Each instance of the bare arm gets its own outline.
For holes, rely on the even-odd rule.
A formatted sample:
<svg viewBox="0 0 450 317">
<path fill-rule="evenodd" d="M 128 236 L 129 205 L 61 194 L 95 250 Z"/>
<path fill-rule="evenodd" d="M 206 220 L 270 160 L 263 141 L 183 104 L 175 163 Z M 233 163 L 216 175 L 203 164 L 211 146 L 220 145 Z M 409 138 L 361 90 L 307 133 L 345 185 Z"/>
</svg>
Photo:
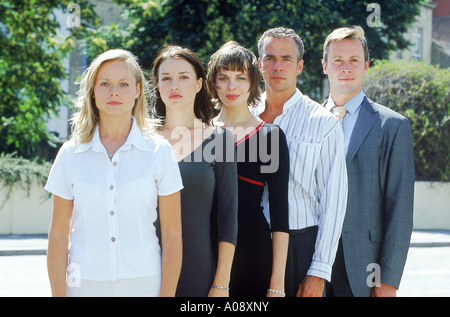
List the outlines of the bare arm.
<svg viewBox="0 0 450 317">
<path fill-rule="evenodd" d="M 51 289 L 52 296 L 59 297 L 66 296 L 66 274 L 70 236 L 71 221 L 73 213 L 73 201 L 64 199 L 55 195 L 53 197 L 53 211 L 51 224 L 49 230 L 48 239 L 47 262 L 47 266 Z"/>
<path fill-rule="evenodd" d="M 180 191 L 173 194 L 165 196 L 159 196 L 159 212 L 161 227 L 162 253 L 162 280 L 160 296 L 163 297 L 171 297 L 175 295 L 176 290 L 181 269 L 182 259 L 182 237 L 181 212 Z"/>
<path fill-rule="evenodd" d="M 225 288 L 229 287 L 230 276 L 234 255 L 235 249 L 235 245 L 231 243 L 222 241 L 219 242 L 218 257 L 218 261 L 215 278 L 212 284 L 223 288 L 211 288 L 209 292 L 208 297 L 228 297 L 229 293 Z"/>
<path fill-rule="evenodd" d="M 273 232 L 272 244 L 273 246 L 273 257 L 272 272 L 270 284 L 270 289 L 279 291 L 284 293 L 285 287 L 285 273 L 287 257 L 288 246 L 289 240 L 289 234 L 285 232 Z M 267 297 L 279 297 L 283 295 L 273 292 L 267 292 Z"/>
</svg>

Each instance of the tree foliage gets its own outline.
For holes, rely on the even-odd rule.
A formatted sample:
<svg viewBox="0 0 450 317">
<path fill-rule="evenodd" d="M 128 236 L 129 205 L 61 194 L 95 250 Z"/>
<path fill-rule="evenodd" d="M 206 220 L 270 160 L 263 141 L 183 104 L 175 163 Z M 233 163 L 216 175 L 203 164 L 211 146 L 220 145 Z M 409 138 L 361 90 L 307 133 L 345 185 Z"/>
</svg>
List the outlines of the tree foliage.
<svg viewBox="0 0 450 317">
<path fill-rule="evenodd" d="M 145 69 L 150 69 L 153 60 L 159 48 L 166 43 L 176 44 L 190 48 L 196 52 L 205 64 L 209 61 L 209 56 L 228 40 L 235 40 L 257 54 L 257 39 L 268 28 L 282 26 L 293 28 L 303 39 L 306 51 L 304 58 L 305 64 L 303 73 L 299 78 L 299 85 L 302 91 L 317 98 L 320 94 L 323 76 L 321 64 L 323 40 L 336 27 L 359 25 L 365 29 L 372 55 L 376 59 L 387 58 L 389 49 L 404 49 L 408 44 L 402 36 L 419 12 L 419 4 L 422 0 L 405 1 L 401 0 L 381 0 L 376 2 L 380 5 L 381 24 L 377 27 L 369 27 L 367 21 L 372 11 L 367 8 L 372 1 L 353 0 L 296 0 L 284 1 L 262 0 L 167 0 L 151 1 L 124 0 L 115 2 L 124 5 L 124 17 L 128 22 L 123 25 L 114 24 L 111 28 L 105 27 L 91 35 L 93 39 L 103 38 L 102 47 L 91 45 L 88 49 L 92 57 L 98 54 L 105 49 L 120 46 L 134 52 L 139 57 Z"/>
<path fill-rule="evenodd" d="M 61 80 L 66 77 L 66 72 L 63 66 L 63 60 L 71 50 L 74 37 L 81 35 L 84 29 L 81 25 L 68 38 L 62 38 L 57 35 L 59 24 L 56 18 L 55 11 L 59 9 L 64 11 L 72 1 L 60 0 L 43 1 L 29 0 L 8 0 L 0 2 L 0 132 L 0 152 L 11 152 L 15 151 L 20 155 L 31 158 L 36 151 L 39 143 L 51 141 L 52 137 L 48 134 L 45 124 L 49 116 L 55 112 L 59 106 L 70 102 L 65 98 L 65 94 L 61 89 Z M 81 6 L 82 10 L 81 15 L 95 22 L 95 16 L 90 5 L 83 0 Z"/>
<path fill-rule="evenodd" d="M 383 104 L 402 114 L 408 118 L 411 126 L 414 149 L 414 159 L 416 175 L 416 180 L 437 181 L 450 181 L 450 97 L 448 90 L 450 83 L 450 70 L 438 68 L 418 61 L 406 62 L 394 62 L 384 61 L 369 69 L 363 88 L 367 96 L 378 103 Z"/>
<path fill-rule="evenodd" d="M 379 0 L 382 23 L 380 27 L 369 27 L 366 20 L 371 12 L 366 7 L 372 1 L 354 0 L 292 0 L 288 1 L 250 0 L 115 0 L 123 9 L 123 16 L 126 22 L 100 26 L 89 0 L 76 1 L 81 11 L 82 22 L 80 27 L 71 28 L 71 35 L 65 39 L 57 36 L 59 24 L 55 16 L 55 9 L 67 12 L 72 0 L 1 0 L 0 8 L 0 152 L 16 152 L 21 156 L 32 157 L 40 143 L 52 140 L 45 127 L 46 119 L 56 111 L 59 105 L 71 103 L 61 89 L 60 82 L 66 75 L 62 62 L 72 48 L 74 39 L 83 39 L 86 51 L 91 59 L 105 50 L 118 47 L 128 49 L 137 55 L 146 70 L 150 70 L 154 58 L 161 46 L 167 43 L 178 44 L 193 49 L 206 65 L 210 55 L 225 42 L 232 39 L 249 48 L 256 54 L 257 39 L 267 28 L 281 26 L 293 28 L 303 39 L 306 49 L 304 70 L 299 79 L 299 86 L 303 92 L 317 99 L 321 90 L 323 76 L 320 62 L 323 42 L 327 34 L 335 28 L 343 26 L 360 25 L 365 29 L 372 55 L 376 59 L 387 57 L 388 49 L 403 48 L 407 45 L 402 35 L 418 13 L 420 0 Z"/>
</svg>

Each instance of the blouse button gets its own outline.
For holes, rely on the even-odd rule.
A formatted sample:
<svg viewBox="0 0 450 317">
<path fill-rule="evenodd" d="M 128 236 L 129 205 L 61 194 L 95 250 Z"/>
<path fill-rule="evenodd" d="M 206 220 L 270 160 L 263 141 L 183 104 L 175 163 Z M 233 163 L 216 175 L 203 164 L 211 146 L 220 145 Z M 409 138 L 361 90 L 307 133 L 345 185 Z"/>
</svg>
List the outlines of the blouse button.
<svg viewBox="0 0 450 317">
<path fill-rule="evenodd" d="M 117 166 L 118 165 L 117 161 L 114 161 L 113 164 L 113 166 Z"/>
<path fill-rule="evenodd" d="M 114 186 L 112 185 L 110 185 L 109 189 L 112 190 L 114 189 Z"/>
<path fill-rule="evenodd" d="M 110 212 L 111 217 L 112 216 L 114 215 L 114 211 L 112 209 Z"/>
<path fill-rule="evenodd" d="M 112 237 L 111 240 L 113 242 L 117 241 L 116 240 L 115 237 Z"/>
</svg>

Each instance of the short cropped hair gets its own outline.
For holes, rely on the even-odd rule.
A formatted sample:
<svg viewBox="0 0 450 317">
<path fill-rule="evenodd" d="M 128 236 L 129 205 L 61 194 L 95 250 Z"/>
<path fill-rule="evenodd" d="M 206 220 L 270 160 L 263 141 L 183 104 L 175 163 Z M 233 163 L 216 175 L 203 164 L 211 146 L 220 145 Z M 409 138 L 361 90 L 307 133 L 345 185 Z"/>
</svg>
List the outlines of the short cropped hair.
<svg viewBox="0 0 450 317">
<path fill-rule="evenodd" d="M 296 44 L 297 62 L 303 59 L 304 53 L 305 53 L 304 49 L 304 45 L 300 37 L 293 29 L 282 27 L 275 28 L 269 29 L 263 33 L 258 42 L 258 53 L 260 57 L 262 57 L 267 41 L 273 38 L 281 39 L 282 38 L 292 38 Z"/>
<path fill-rule="evenodd" d="M 323 61 L 327 63 L 328 54 L 328 50 L 332 42 L 339 41 L 346 39 L 355 39 L 360 41 L 363 47 L 364 53 L 365 62 L 370 61 L 370 58 L 368 46 L 364 31 L 360 26 L 354 26 L 352 27 L 345 27 L 336 29 L 331 33 L 327 37 L 323 45 Z"/>
<path fill-rule="evenodd" d="M 255 107 L 259 104 L 261 92 L 260 84 L 262 76 L 260 72 L 257 58 L 251 51 L 234 41 L 228 41 L 217 51 L 212 55 L 208 64 L 207 83 L 208 89 L 213 100 L 220 108 L 221 102 L 218 96 L 215 82 L 221 69 L 234 71 L 238 71 L 243 73 L 247 71 L 247 73 L 250 84 L 249 92 L 250 92 L 247 102 L 250 105 Z"/>
</svg>

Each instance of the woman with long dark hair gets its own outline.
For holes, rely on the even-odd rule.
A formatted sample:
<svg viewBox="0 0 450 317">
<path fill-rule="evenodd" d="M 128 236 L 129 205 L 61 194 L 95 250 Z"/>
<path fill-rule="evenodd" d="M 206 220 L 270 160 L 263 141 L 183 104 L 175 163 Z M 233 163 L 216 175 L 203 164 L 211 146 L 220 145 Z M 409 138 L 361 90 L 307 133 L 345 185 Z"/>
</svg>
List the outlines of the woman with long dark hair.
<svg viewBox="0 0 450 317">
<path fill-rule="evenodd" d="M 211 126 L 213 109 L 206 87 L 206 75 L 201 61 L 193 51 L 177 46 L 165 46 L 154 61 L 153 80 L 154 92 L 152 102 L 152 109 L 156 118 L 161 119 L 162 125 L 158 131 L 173 145 L 184 185 L 181 195 L 183 254 L 183 261 L 176 296 L 194 297 L 215 296 L 228 296 L 228 287 L 237 234 L 237 187 L 236 164 L 232 136 L 227 130 Z M 216 266 L 214 249 L 218 249 Z"/>
</svg>

